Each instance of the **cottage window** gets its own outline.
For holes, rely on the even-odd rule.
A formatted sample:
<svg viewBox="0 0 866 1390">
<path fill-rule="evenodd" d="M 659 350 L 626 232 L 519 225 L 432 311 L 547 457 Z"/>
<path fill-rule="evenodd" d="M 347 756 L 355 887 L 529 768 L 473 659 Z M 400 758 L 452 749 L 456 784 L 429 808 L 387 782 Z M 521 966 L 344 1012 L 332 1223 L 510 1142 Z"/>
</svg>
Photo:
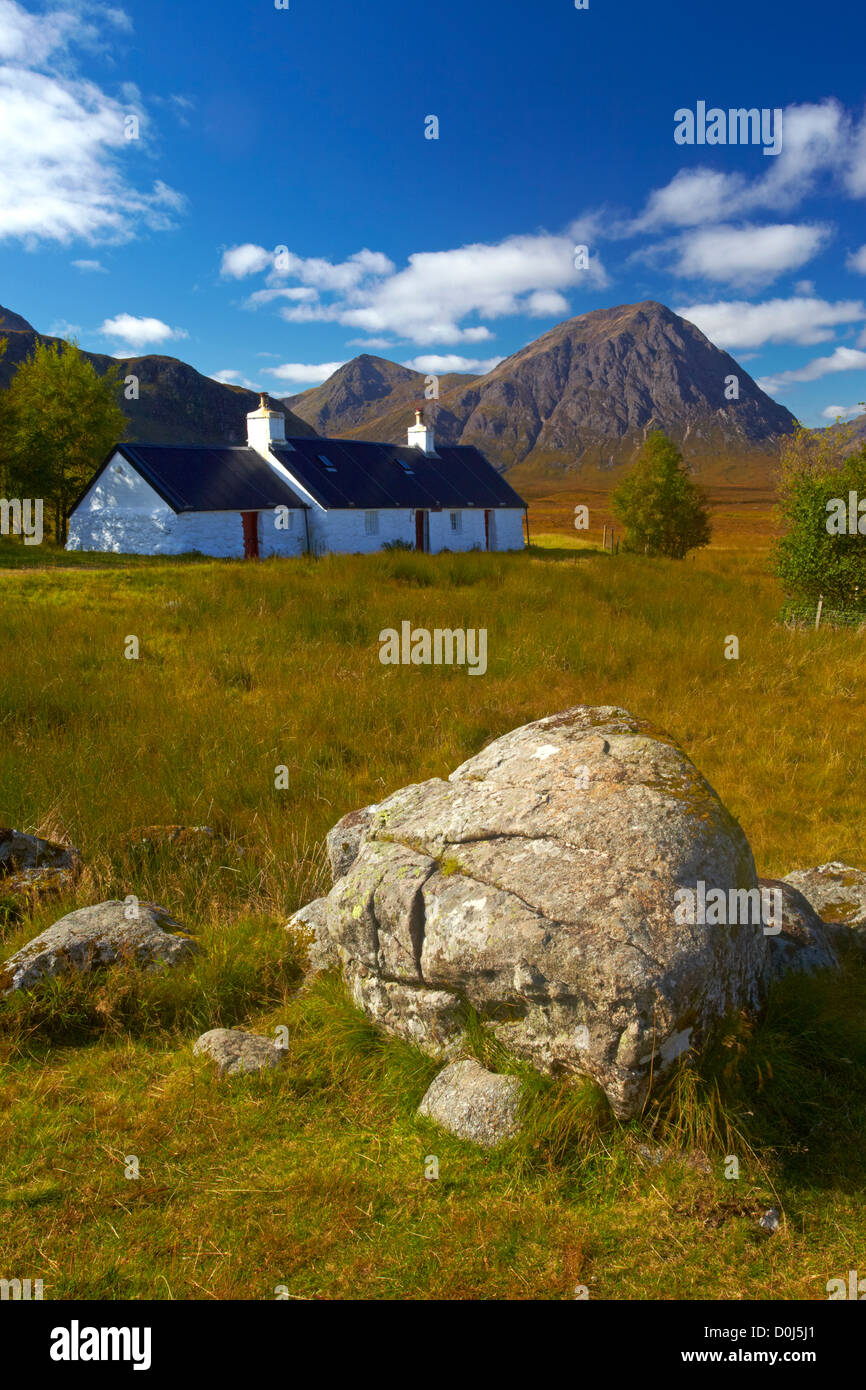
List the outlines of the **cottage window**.
<svg viewBox="0 0 866 1390">
<path fill-rule="evenodd" d="M 452 532 L 459 533 L 462 531 L 462 514 L 458 511 L 452 511 L 450 514 L 450 527 Z"/>
<path fill-rule="evenodd" d="M 379 530 L 379 515 L 378 511 L 365 511 L 365 534 L 372 535 L 378 534 Z"/>
</svg>

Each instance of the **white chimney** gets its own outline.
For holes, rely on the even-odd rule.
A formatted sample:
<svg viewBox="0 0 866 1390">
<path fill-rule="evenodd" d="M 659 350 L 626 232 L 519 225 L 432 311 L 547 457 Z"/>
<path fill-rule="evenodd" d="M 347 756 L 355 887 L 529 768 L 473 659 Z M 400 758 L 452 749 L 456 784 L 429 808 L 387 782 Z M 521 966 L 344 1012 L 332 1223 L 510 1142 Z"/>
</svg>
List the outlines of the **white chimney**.
<svg viewBox="0 0 866 1390">
<path fill-rule="evenodd" d="M 283 413 L 269 407 L 267 394 L 261 394 L 259 409 L 247 414 L 248 446 L 267 458 L 269 447 L 272 443 L 280 444 L 285 442 L 285 417 Z"/>
<path fill-rule="evenodd" d="M 407 433 L 408 445 L 422 450 L 425 454 L 430 455 L 435 453 L 433 429 L 421 422 L 421 409 L 415 409 L 416 420 L 414 425 L 409 427 Z"/>
</svg>

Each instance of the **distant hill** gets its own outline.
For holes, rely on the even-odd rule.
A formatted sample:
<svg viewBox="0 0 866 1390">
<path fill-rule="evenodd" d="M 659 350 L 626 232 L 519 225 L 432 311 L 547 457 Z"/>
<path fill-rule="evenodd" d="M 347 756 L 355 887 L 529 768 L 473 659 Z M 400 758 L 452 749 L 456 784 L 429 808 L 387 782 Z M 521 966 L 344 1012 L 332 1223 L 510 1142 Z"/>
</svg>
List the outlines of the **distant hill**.
<svg viewBox="0 0 866 1390">
<path fill-rule="evenodd" d="M 743 462 L 761 471 L 775 459 L 780 439 L 796 427 L 792 413 L 772 400 L 730 355 L 715 347 L 697 327 L 654 300 L 587 313 L 562 323 L 475 380 L 441 388 L 439 401 L 428 403 L 425 413 L 444 442 L 474 444 L 500 467 L 519 470 L 519 475 L 546 474 L 553 476 L 590 469 L 604 474 L 630 463 L 649 430 L 661 429 L 677 442 L 698 470 L 714 469 L 718 476 L 742 470 Z M 406 405 L 379 394 L 385 408 L 373 418 L 361 418 L 355 432 L 362 437 L 398 441 L 405 437 Z M 738 379 L 739 399 L 725 400 L 725 380 L 732 375 Z M 354 362 L 340 370 L 349 375 Z M 327 393 L 330 381 L 317 390 Z"/>
<path fill-rule="evenodd" d="M 298 413 L 322 435 L 357 433 L 360 427 L 382 415 L 400 412 L 404 436 L 406 424 L 413 421 L 411 409 L 424 401 L 426 375 L 370 354 L 361 354 L 340 368 L 322 385 L 282 399 L 289 409 Z M 468 385 L 479 378 L 472 374 L 449 373 L 439 377 L 440 392 Z"/>
<path fill-rule="evenodd" d="M 121 378 L 131 375 L 139 377 L 139 398 L 136 402 L 121 399 L 120 403 L 129 421 L 128 441 L 144 443 L 208 443 L 241 444 L 246 442 L 246 414 L 258 407 L 259 393 L 214 381 L 178 359 L 159 355 L 147 355 L 120 360 L 106 355 L 84 352 L 101 376 L 110 366 L 121 365 Z M 7 388 L 16 367 L 31 354 L 35 343 L 63 341 L 36 332 L 24 319 L 1 307 L 0 338 L 6 337 L 8 345 L 5 356 L 0 359 L 0 388 Z M 309 436 L 316 433 L 306 422 L 287 411 L 286 434 Z"/>
</svg>

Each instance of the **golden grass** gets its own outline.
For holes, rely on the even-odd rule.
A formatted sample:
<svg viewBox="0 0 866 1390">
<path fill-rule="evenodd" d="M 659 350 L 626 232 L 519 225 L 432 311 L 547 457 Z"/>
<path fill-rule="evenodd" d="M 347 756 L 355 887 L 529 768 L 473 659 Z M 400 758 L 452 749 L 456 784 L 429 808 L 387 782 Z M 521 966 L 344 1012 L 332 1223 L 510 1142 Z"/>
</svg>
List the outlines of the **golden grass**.
<svg viewBox="0 0 866 1390">
<path fill-rule="evenodd" d="M 734 1194 L 715 1153 L 712 1177 L 671 1165 L 647 1169 L 628 1148 L 629 1136 L 569 1089 L 545 1094 L 523 1145 L 480 1154 L 414 1117 L 434 1065 L 407 1048 L 375 1038 L 328 980 L 300 996 L 279 924 L 328 883 L 320 842 L 338 816 L 409 782 L 442 775 L 506 729 L 576 703 L 618 704 L 654 721 L 680 741 L 741 822 L 766 875 L 836 857 L 864 864 L 862 696 L 866 664 L 861 638 L 847 632 L 791 633 L 774 622 L 782 597 L 765 564 L 770 505 L 731 499 L 713 546 L 683 562 L 651 561 L 573 545 L 572 508 L 537 509 L 548 543 L 523 556 L 386 555 L 247 564 L 154 562 L 2 572 L 3 658 L 0 670 L 0 822 L 72 839 L 88 866 L 76 893 L 6 931 L 9 950 L 73 905 L 131 893 L 160 902 L 200 936 L 207 953 L 190 971 L 139 989 L 128 979 L 83 982 L 0 1017 L 0 1276 L 44 1277 L 47 1297 L 272 1298 L 283 1284 L 291 1297 L 566 1298 L 583 1282 L 595 1298 L 822 1298 L 826 1280 L 849 1269 L 862 1234 L 862 1187 L 849 1162 L 865 1134 L 861 1105 L 852 1094 L 836 1135 L 824 1114 L 813 1143 L 781 1118 L 793 1089 L 815 1106 L 824 1076 L 833 1114 L 843 1089 L 832 1056 L 790 1058 L 778 1019 L 753 1047 L 770 1051 L 781 1082 L 749 1070 L 739 1102 L 769 1116 Z M 417 627 L 486 627 L 490 668 L 482 678 L 443 668 L 382 667 L 377 634 L 407 618 Z M 195 1034 L 216 1021 L 290 1030 L 290 1063 L 279 1073 L 227 1083 L 190 1052 Z M 208 823 L 228 838 L 213 854 L 135 856 L 121 841 L 132 826 Z M 756 1230 L 753 1207 L 781 1201 L 786 1225 L 770 1243 Z M 673 1143 L 677 1131 L 655 1116 L 649 1142 Z M 852 1042 L 833 1047 L 861 1067 L 859 1021 Z M 440 1182 L 423 1179 L 426 1154 L 440 1156 Z M 681 1098 L 681 1132 L 704 1133 Z M 122 1176 L 128 1154 L 142 1163 L 137 1183 Z M 140 638 L 140 660 L 123 659 L 129 634 Z M 724 660 L 725 640 L 739 637 L 740 660 Z M 286 791 L 273 785 L 278 765 L 290 770 Z M 845 1019 L 854 1017 L 858 993 L 848 990 Z"/>
</svg>

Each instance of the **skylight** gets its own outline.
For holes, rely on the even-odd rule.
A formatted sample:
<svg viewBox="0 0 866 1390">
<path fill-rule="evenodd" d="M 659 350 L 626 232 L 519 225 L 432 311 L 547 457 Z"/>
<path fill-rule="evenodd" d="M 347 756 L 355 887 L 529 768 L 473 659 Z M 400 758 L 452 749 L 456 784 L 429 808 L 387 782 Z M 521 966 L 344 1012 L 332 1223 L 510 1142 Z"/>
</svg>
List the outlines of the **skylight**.
<svg viewBox="0 0 866 1390">
<path fill-rule="evenodd" d="M 337 467 L 329 458 L 322 454 L 318 454 L 317 457 L 318 461 L 322 464 L 327 471 L 332 472 L 337 472 Z"/>
<path fill-rule="evenodd" d="M 411 465 L 401 458 L 396 459 L 397 464 L 401 467 L 405 474 L 412 476 L 414 475 L 414 471 Z"/>
</svg>

